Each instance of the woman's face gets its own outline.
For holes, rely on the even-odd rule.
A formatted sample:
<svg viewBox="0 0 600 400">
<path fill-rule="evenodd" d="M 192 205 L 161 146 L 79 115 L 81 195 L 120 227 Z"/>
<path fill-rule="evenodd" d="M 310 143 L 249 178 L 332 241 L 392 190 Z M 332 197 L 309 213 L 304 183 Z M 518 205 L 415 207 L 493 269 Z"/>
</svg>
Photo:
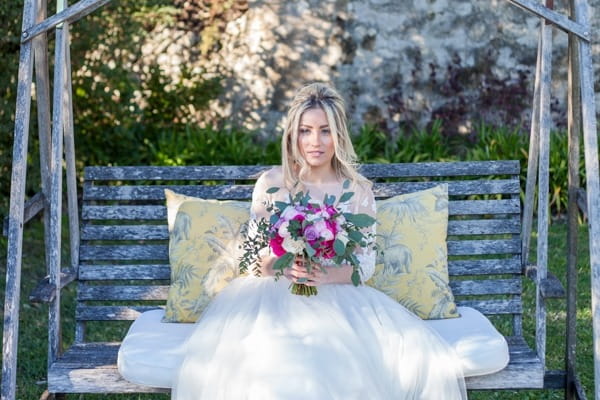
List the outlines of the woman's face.
<svg viewBox="0 0 600 400">
<path fill-rule="evenodd" d="M 320 108 L 313 108 L 305 111 L 301 116 L 298 134 L 298 144 L 301 154 L 305 160 L 312 169 L 327 169 L 331 167 L 335 151 L 334 143 L 332 135 L 325 112 Z"/>
</svg>

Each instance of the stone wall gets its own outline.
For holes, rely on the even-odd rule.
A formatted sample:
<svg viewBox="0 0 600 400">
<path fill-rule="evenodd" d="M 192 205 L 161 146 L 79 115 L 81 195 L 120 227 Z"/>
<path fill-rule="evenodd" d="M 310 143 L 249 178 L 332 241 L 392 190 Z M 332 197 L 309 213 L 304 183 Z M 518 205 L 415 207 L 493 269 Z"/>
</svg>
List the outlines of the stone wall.
<svg viewBox="0 0 600 400">
<path fill-rule="evenodd" d="M 468 134 L 479 121 L 528 127 L 540 20 L 504 0 L 473 1 L 469 0 L 320 0 L 270 1 L 254 0 L 240 13 L 224 24 L 218 40 L 207 50 L 199 52 L 204 32 L 180 26 L 179 40 L 172 43 L 172 48 L 162 49 L 161 65 L 176 72 L 182 61 L 209 74 L 224 76 L 225 94 L 211 106 L 212 117 L 226 117 L 233 124 L 262 131 L 265 136 L 279 132 L 287 105 L 295 90 L 303 83 L 313 81 L 332 82 L 347 99 L 348 111 L 354 126 L 370 123 L 395 133 L 399 127 L 425 126 L 437 117 L 445 120 L 444 128 L 447 134 Z M 555 29 L 553 73 L 554 80 L 552 109 L 555 126 L 564 126 L 566 122 L 566 34 Z M 594 25 L 595 80 L 600 83 L 600 39 L 596 31 L 600 23 L 597 18 Z M 592 0 L 591 17 L 600 7 L 600 0 Z M 557 9 L 564 13 L 564 1 L 557 1 Z M 173 38 L 173 31 L 162 33 Z"/>
</svg>

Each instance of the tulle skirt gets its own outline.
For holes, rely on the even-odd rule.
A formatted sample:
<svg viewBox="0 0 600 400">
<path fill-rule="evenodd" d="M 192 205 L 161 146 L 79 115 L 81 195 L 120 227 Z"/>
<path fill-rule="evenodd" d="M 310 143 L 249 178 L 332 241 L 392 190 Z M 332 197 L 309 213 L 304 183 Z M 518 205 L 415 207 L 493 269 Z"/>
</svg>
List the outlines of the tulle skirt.
<svg viewBox="0 0 600 400">
<path fill-rule="evenodd" d="M 258 399 L 263 400 L 326 399 L 467 399 L 466 392 L 459 360 L 451 348 L 418 318 L 384 294 L 368 286 L 330 285 L 318 287 L 319 295 L 308 297 L 294 295 L 289 292 L 289 281 L 283 278 L 277 281 L 270 277 L 261 278 L 248 276 L 237 278 L 218 295 L 203 313 L 187 343 L 186 357 L 179 370 L 171 398 L 179 400 L 206 399 Z"/>
</svg>

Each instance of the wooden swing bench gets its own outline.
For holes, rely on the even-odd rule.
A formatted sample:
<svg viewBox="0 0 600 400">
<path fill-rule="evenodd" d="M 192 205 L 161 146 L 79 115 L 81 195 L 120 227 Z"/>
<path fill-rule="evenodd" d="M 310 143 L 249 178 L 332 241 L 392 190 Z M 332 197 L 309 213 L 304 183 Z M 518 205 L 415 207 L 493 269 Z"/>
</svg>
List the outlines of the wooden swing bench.
<svg viewBox="0 0 600 400">
<path fill-rule="evenodd" d="M 116 359 L 121 342 L 90 342 L 87 334 L 96 326 L 137 319 L 142 312 L 160 307 L 166 301 L 170 276 L 164 188 L 169 188 L 179 193 L 204 198 L 250 200 L 254 180 L 267 166 L 145 167 L 86 167 L 84 173 L 78 271 L 65 271 L 61 287 L 73 280 L 77 281 L 75 342 L 56 359 L 51 360 L 48 375 L 48 392 L 53 394 L 72 393 L 107 393 L 168 392 L 169 388 L 156 388 L 130 383 L 119 375 Z M 556 278 L 537 279 L 535 266 L 524 267 L 522 261 L 520 187 L 520 167 L 518 161 L 487 161 L 483 162 L 446 162 L 363 165 L 361 172 L 375 183 L 374 189 L 377 199 L 428 188 L 441 182 L 448 182 L 449 202 L 448 252 L 451 287 L 458 304 L 475 308 L 487 316 L 507 338 L 510 360 L 507 367 L 497 373 L 467 378 L 467 388 L 475 390 L 565 388 L 565 375 L 563 371 L 550 372 L 545 369 L 545 312 L 537 312 L 534 318 L 537 328 L 536 349 L 530 348 L 525 341 L 522 327 L 523 309 L 523 279 L 528 278 L 535 282 L 542 304 L 546 298 L 564 296 L 562 287 Z M 53 290 L 42 283 L 32 295 L 34 301 L 48 301 Z M 49 332 L 59 337 L 59 332 Z"/>
</svg>

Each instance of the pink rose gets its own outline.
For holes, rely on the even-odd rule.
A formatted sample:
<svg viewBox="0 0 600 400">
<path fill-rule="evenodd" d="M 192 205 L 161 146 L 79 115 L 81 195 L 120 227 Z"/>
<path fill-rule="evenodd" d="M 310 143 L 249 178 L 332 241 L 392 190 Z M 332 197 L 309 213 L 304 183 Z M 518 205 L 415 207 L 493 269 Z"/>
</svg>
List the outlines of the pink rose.
<svg viewBox="0 0 600 400">
<path fill-rule="evenodd" d="M 336 222 L 332 220 L 327 220 L 326 223 L 327 228 L 335 237 L 335 235 L 338 231 Z"/>
<path fill-rule="evenodd" d="M 336 256 L 335 251 L 333 247 L 334 240 L 328 240 L 330 241 L 325 241 L 321 243 L 320 254 L 316 255 L 326 259 L 330 259 Z"/>
<path fill-rule="evenodd" d="M 284 239 L 281 236 L 277 235 L 269 240 L 269 245 L 274 254 L 278 257 L 279 257 L 286 253 L 285 249 L 284 249 L 282 244 Z"/>
</svg>

